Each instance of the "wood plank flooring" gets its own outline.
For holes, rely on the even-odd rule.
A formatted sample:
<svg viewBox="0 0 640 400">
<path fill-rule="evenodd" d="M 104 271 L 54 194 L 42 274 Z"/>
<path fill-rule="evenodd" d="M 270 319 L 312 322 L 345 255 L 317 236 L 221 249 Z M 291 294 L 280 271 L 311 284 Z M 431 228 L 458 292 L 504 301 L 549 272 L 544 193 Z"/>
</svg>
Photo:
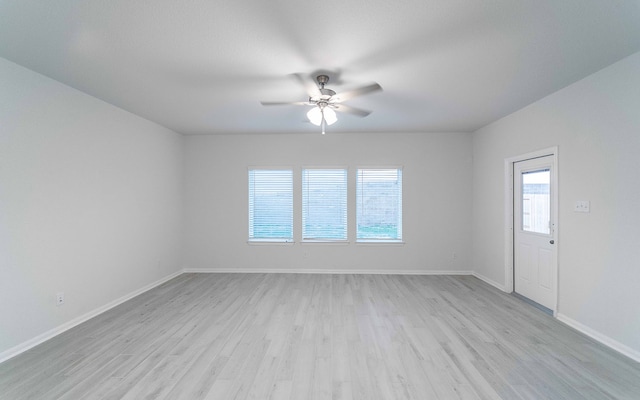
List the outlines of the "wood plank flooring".
<svg viewBox="0 0 640 400">
<path fill-rule="evenodd" d="M 0 365 L 0 399 L 327 399 L 640 399 L 640 365 L 602 346 L 520 300 L 503 293 L 470 276 L 325 275 L 285 274 L 184 274 Z"/>
</svg>

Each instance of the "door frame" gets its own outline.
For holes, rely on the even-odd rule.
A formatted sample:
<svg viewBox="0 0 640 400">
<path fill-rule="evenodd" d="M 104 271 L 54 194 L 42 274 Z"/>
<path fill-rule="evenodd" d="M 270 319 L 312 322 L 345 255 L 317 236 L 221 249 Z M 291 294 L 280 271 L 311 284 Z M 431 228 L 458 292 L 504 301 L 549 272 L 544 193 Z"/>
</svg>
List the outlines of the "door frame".
<svg viewBox="0 0 640 400">
<path fill-rule="evenodd" d="M 554 296 L 552 312 L 555 318 L 558 312 L 559 284 L 559 271 L 560 267 L 558 262 L 559 246 L 559 199 L 558 146 L 551 147 L 504 159 L 504 189 L 505 229 L 504 235 L 505 247 L 505 292 L 510 293 L 514 292 L 514 189 L 513 185 L 514 179 L 514 163 L 531 159 L 547 156 L 553 156 L 554 167 L 552 173 L 552 179 L 555 184 L 555 190 L 552 191 L 551 198 L 551 204 L 555 221 L 555 250 L 553 253 L 553 262 L 556 267 L 554 289 L 553 287 Z"/>
</svg>

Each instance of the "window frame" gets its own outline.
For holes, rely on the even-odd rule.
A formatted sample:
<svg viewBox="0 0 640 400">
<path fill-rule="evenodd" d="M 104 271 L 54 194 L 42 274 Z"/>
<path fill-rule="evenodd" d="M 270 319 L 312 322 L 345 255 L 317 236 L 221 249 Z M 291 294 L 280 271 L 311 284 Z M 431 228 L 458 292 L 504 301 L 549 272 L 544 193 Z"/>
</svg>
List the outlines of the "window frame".
<svg viewBox="0 0 640 400">
<path fill-rule="evenodd" d="M 396 245 L 401 245 L 405 244 L 403 227 L 404 221 L 404 167 L 400 165 L 381 166 L 358 166 L 355 171 L 355 180 L 354 184 L 355 196 L 354 202 L 355 214 L 355 228 L 353 233 L 355 237 L 356 244 L 360 244 L 369 245 L 373 244 Z M 359 183 L 360 179 L 359 175 L 361 170 L 395 170 L 400 172 L 400 189 L 398 195 L 398 203 L 400 214 L 397 224 L 399 231 L 399 238 L 362 238 L 358 237 L 359 231 L 359 225 L 358 218 L 360 205 L 358 204 L 359 198 L 359 191 L 360 187 Z"/>
<path fill-rule="evenodd" d="M 295 228 L 294 224 L 295 216 L 295 202 L 296 198 L 295 191 L 296 186 L 295 184 L 296 176 L 294 167 L 284 166 L 249 166 L 247 169 L 247 210 L 247 234 L 248 236 L 247 243 L 252 244 L 295 244 Z M 252 199 L 251 176 L 252 171 L 288 171 L 291 175 L 291 196 L 290 221 L 291 237 L 252 237 Z M 254 224 L 253 229 L 254 231 L 256 229 Z"/>
<path fill-rule="evenodd" d="M 302 166 L 300 173 L 300 224 L 301 230 L 300 235 L 301 239 L 301 243 L 307 244 L 312 243 L 335 244 L 349 244 L 349 203 L 350 198 L 349 193 L 350 184 L 349 179 L 349 168 L 345 166 Z M 327 170 L 344 171 L 344 215 L 343 219 L 344 223 L 344 238 L 323 238 L 319 237 L 315 238 L 305 238 L 305 182 L 305 170 Z"/>
</svg>

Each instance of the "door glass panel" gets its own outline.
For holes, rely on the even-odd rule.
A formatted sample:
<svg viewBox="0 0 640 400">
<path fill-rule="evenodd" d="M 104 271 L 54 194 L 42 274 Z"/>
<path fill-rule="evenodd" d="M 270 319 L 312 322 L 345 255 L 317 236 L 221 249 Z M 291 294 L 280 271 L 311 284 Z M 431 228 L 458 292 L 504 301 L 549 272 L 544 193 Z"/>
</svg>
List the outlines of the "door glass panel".
<svg viewBox="0 0 640 400">
<path fill-rule="evenodd" d="M 545 169 L 541 170 L 522 172 L 522 209 L 522 225 L 521 229 L 524 231 L 545 234 L 550 234 L 550 169 Z"/>
</svg>

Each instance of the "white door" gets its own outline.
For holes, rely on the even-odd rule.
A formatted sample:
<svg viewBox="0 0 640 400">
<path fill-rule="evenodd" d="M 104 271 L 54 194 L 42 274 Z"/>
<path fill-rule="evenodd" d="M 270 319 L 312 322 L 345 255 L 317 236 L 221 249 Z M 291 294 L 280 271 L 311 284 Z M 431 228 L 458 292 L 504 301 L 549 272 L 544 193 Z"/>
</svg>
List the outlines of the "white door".
<svg viewBox="0 0 640 400">
<path fill-rule="evenodd" d="M 557 263 L 555 237 L 555 225 L 556 212 L 553 208 L 552 197 L 555 193 L 556 187 L 554 176 L 554 156 L 545 156 L 537 158 L 514 163 L 514 184 L 513 188 L 514 198 L 514 291 L 551 310 L 555 310 L 556 296 Z"/>
</svg>

